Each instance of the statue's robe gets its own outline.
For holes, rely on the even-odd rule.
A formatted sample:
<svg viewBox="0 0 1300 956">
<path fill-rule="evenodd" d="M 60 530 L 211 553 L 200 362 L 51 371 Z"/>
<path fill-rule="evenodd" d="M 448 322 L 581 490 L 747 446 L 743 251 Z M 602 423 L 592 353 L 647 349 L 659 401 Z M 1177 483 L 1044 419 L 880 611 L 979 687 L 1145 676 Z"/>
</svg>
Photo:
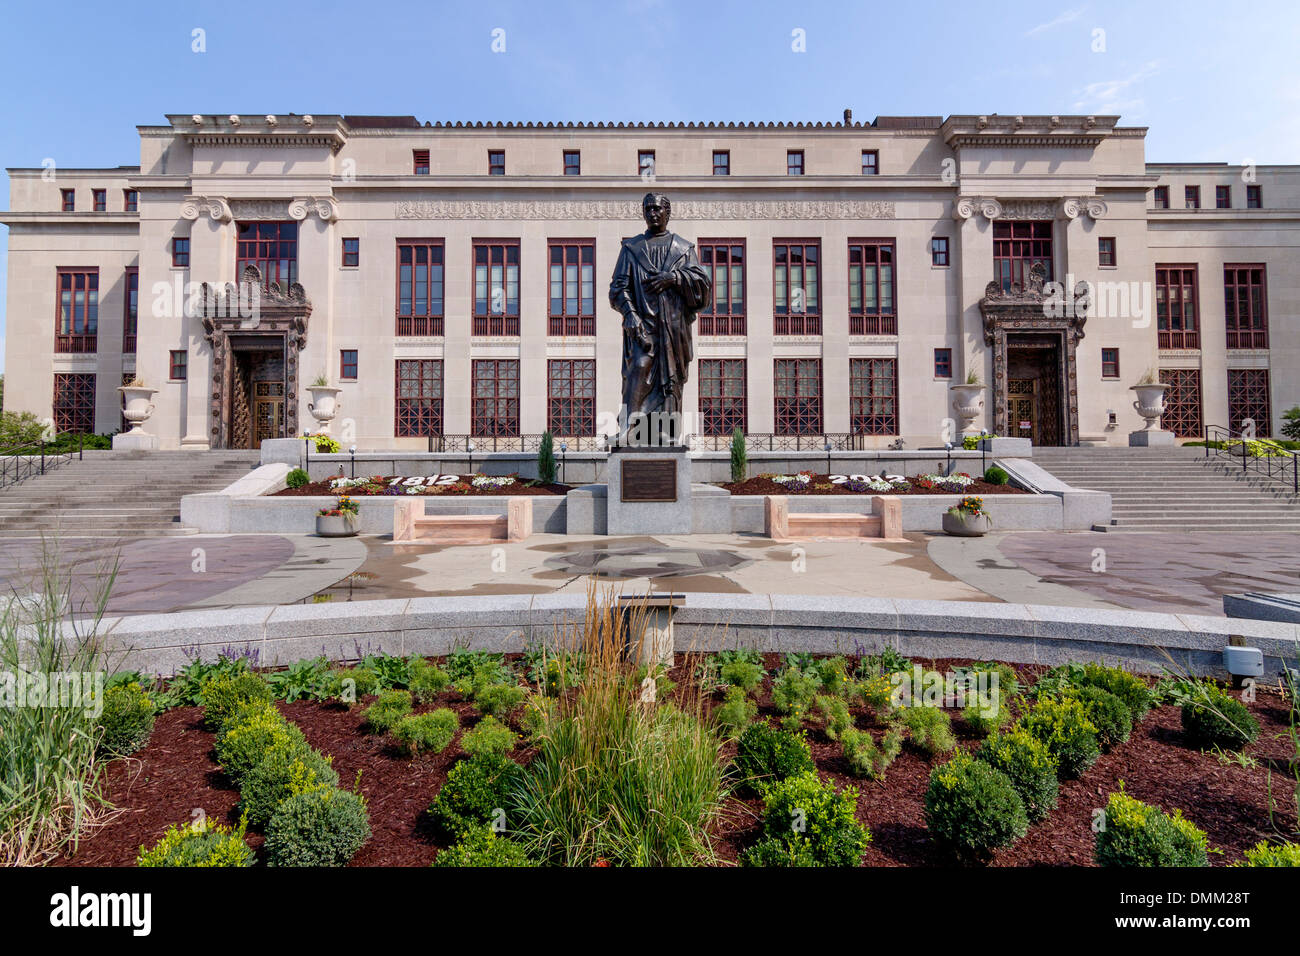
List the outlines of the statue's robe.
<svg viewBox="0 0 1300 956">
<path fill-rule="evenodd" d="M 688 378 L 693 355 L 692 328 L 698 313 L 711 302 L 711 277 L 699 262 L 694 244 L 671 232 L 655 237 L 648 232 L 623 241 L 610 285 L 610 304 L 624 316 L 623 401 L 627 415 L 681 412 L 681 391 Z M 650 277 L 663 271 L 674 275 L 674 286 L 658 294 L 651 294 L 644 285 Z M 635 313 L 650 340 L 648 348 L 639 341 L 630 320 Z"/>
</svg>

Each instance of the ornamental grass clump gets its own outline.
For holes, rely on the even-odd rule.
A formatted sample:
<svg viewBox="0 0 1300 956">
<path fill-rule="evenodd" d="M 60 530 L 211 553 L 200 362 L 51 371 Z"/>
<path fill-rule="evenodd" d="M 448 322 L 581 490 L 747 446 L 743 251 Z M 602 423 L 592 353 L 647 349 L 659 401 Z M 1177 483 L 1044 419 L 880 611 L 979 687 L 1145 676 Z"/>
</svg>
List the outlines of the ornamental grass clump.
<svg viewBox="0 0 1300 956">
<path fill-rule="evenodd" d="M 647 699 L 634 679 L 645 638 L 644 608 L 624 616 L 609 596 L 599 602 L 592 593 L 581 628 L 567 643 L 585 648 L 583 679 L 575 694 L 562 696 L 535 738 L 537 753 L 507 815 L 508 827 L 517 832 L 531 857 L 545 864 L 590 865 L 601 859 L 620 865 L 690 865 L 714 860 L 710 834 L 719 818 L 724 797 L 723 735 L 705 712 L 703 692 L 698 685 L 678 689 L 675 700 Z"/>
<path fill-rule="evenodd" d="M 719 726 L 730 736 L 740 736 L 750 725 L 757 714 L 758 706 L 740 686 L 728 686 L 725 692 L 723 703 L 713 711 L 713 715 Z"/>
<path fill-rule="evenodd" d="M 1098 864 L 1104 866 L 1147 867 L 1188 867 L 1208 865 L 1206 834 L 1182 817 L 1181 810 L 1171 816 L 1126 794 L 1121 781 L 1121 791 L 1111 794 L 1095 838 L 1095 857 Z"/>
<path fill-rule="evenodd" d="M 878 781 L 882 779 L 886 770 L 901 751 L 903 739 L 902 731 L 897 727 L 889 727 L 878 745 L 870 732 L 850 727 L 842 734 L 842 753 L 853 775 Z"/>
<path fill-rule="evenodd" d="M 897 712 L 897 717 L 902 726 L 906 728 L 910 742 L 926 756 L 931 757 L 951 751 L 956 747 L 956 740 L 951 729 L 951 720 L 945 711 L 938 707 L 914 706 L 903 708 Z"/>
<path fill-rule="evenodd" d="M 959 750 L 952 758 L 932 771 L 924 802 L 927 825 L 933 837 L 963 859 L 980 862 L 987 861 L 995 850 L 1012 844 L 1027 832 L 1029 822 L 1024 805 L 1011 780 L 1002 771 Z"/>
</svg>

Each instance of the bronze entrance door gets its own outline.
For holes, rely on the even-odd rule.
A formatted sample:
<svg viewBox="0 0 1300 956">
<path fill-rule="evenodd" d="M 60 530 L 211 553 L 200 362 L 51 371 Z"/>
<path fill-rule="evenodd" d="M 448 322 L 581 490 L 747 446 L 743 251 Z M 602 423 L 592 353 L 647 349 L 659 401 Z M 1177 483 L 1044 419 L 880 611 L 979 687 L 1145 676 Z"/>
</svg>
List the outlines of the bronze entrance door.
<svg viewBox="0 0 1300 956">
<path fill-rule="evenodd" d="M 1018 379 L 1008 381 L 1008 437 L 1030 438 L 1036 446 L 1041 444 L 1038 428 L 1037 404 L 1034 392 L 1034 380 Z"/>
<path fill-rule="evenodd" d="M 280 382 L 255 382 L 253 448 L 260 448 L 262 440 L 284 437 L 284 385 Z"/>
<path fill-rule="evenodd" d="M 1062 382 L 1062 353 L 1059 334 L 1018 333 L 1007 336 L 1007 436 L 1029 438 L 1035 446 L 1060 446 L 1063 442 L 1063 411 L 1065 404 Z"/>
</svg>

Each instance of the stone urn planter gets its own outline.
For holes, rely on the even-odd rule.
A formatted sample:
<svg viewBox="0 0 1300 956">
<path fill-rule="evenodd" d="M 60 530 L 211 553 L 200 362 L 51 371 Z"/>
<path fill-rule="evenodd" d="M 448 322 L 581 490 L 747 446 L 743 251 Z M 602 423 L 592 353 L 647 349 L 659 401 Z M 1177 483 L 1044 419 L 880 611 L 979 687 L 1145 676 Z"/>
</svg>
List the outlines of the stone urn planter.
<svg viewBox="0 0 1300 956">
<path fill-rule="evenodd" d="M 960 417 L 960 434 L 963 436 L 979 434 L 974 422 L 984 409 L 984 400 L 983 393 L 986 388 L 984 384 L 956 384 L 950 386 L 950 391 L 953 395 L 952 406 Z"/>
<path fill-rule="evenodd" d="M 942 529 L 946 534 L 956 536 L 984 536 L 992 527 L 991 520 L 985 512 L 977 515 L 965 514 L 955 514 L 951 512 L 945 512 L 942 516 Z"/>
<path fill-rule="evenodd" d="M 1170 386 L 1163 383 L 1149 383 L 1135 385 L 1130 388 L 1137 393 L 1137 398 L 1132 405 L 1145 422 L 1143 431 L 1158 431 L 1160 419 L 1164 411 L 1164 394 Z"/>
<path fill-rule="evenodd" d="M 131 426 L 126 434 L 139 435 L 145 434 L 140 426 L 150 418 L 156 408 L 151 399 L 159 391 L 151 387 L 139 385 L 126 385 L 118 387 L 118 391 L 122 393 L 124 400 L 123 416 Z"/>
<path fill-rule="evenodd" d="M 319 425 L 319 431 L 328 434 L 330 424 L 337 414 L 341 405 L 338 397 L 343 389 L 335 386 L 322 386 L 314 385 L 308 387 L 311 397 L 311 401 L 308 405 L 308 409 Z"/>
<path fill-rule="evenodd" d="M 357 532 L 355 519 L 343 514 L 335 515 L 327 515 L 317 514 L 316 519 L 316 535 L 323 537 L 334 537 L 355 536 Z"/>
</svg>

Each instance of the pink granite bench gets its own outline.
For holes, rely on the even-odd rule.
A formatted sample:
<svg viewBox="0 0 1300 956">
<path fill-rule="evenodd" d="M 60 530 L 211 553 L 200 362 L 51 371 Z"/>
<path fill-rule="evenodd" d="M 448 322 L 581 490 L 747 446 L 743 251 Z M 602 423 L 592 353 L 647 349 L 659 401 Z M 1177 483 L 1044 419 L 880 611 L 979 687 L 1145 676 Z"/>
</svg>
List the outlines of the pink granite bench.
<svg viewBox="0 0 1300 956">
<path fill-rule="evenodd" d="M 394 510 L 393 544 L 414 542 L 463 545 L 522 540 L 532 534 L 532 500 L 526 496 L 514 496 L 507 500 L 506 514 L 453 514 L 431 515 L 424 512 L 424 500 L 417 498 L 398 502 Z"/>
<path fill-rule="evenodd" d="M 904 541 L 902 532 L 901 501 L 897 498 L 875 496 L 871 498 L 871 514 L 848 512 L 821 512 L 789 513 L 788 496 L 766 496 L 764 502 L 766 535 L 776 541 L 806 540 L 816 538 L 844 539 L 873 538 L 888 541 Z"/>
</svg>

